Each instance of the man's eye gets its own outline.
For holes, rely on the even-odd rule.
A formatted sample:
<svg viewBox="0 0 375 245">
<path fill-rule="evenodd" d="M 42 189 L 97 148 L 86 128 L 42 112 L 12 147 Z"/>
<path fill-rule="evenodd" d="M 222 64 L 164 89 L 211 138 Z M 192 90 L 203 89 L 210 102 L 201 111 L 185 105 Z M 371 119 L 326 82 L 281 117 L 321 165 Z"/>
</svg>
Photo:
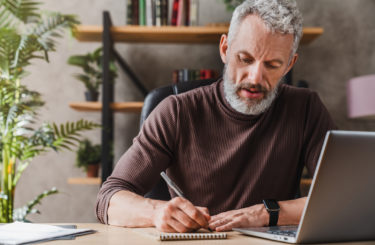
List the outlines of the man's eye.
<svg viewBox="0 0 375 245">
<path fill-rule="evenodd" d="M 251 64 L 252 63 L 252 59 L 246 58 L 240 58 L 240 59 L 242 63 Z"/>
<path fill-rule="evenodd" d="M 271 69 L 275 69 L 279 68 L 279 65 L 275 65 L 271 63 L 267 63 L 265 64 L 267 68 Z"/>
</svg>

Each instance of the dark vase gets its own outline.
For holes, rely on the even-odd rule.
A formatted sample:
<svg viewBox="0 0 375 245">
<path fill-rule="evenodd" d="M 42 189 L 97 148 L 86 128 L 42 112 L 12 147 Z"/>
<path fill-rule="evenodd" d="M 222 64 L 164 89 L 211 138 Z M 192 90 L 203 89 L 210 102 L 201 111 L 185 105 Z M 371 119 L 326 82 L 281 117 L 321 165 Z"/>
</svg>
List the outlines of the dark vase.
<svg viewBox="0 0 375 245">
<path fill-rule="evenodd" d="M 95 164 L 89 164 L 87 168 L 87 177 L 98 177 L 99 169 L 99 163 Z"/>
<path fill-rule="evenodd" d="M 98 101 L 99 92 L 93 91 L 86 91 L 85 94 L 86 101 Z"/>
</svg>

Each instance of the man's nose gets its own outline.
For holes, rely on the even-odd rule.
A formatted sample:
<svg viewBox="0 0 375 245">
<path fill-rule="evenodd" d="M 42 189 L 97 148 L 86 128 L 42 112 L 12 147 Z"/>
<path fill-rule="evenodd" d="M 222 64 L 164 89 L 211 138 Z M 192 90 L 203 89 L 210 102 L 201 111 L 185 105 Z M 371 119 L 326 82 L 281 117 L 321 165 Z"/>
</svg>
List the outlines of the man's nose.
<svg viewBox="0 0 375 245">
<path fill-rule="evenodd" d="M 260 63 L 256 63 L 251 66 L 250 67 L 248 75 L 249 81 L 254 84 L 262 84 L 263 78 L 263 65 Z"/>
</svg>

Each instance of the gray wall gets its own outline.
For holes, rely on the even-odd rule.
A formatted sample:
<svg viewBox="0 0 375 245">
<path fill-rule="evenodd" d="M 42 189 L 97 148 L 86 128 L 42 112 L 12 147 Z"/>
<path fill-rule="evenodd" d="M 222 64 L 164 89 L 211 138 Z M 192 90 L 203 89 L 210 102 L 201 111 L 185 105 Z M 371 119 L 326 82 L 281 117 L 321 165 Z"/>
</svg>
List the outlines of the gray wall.
<svg viewBox="0 0 375 245">
<path fill-rule="evenodd" d="M 375 122 L 348 120 L 346 114 L 345 86 L 350 77 L 375 73 L 375 53 L 373 48 L 375 44 L 375 0 L 298 0 L 300 8 L 304 16 L 306 26 L 322 26 L 326 33 L 311 44 L 300 48 L 300 57 L 294 69 L 294 80 L 306 79 L 312 88 L 318 92 L 340 129 L 364 130 L 375 130 Z M 44 190 L 56 186 L 62 193 L 46 198 L 40 208 L 42 215 L 30 216 L 31 220 L 37 222 L 95 222 L 94 207 L 98 186 L 82 185 L 67 185 L 66 180 L 70 177 L 84 176 L 83 172 L 74 166 L 75 154 L 70 152 L 55 153 L 51 152 L 35 159 L 22 177 L 16 191 L 16 206 L 22 205 Z M 80 43 L 73 39 L 67 37 L 59 42 L 58 51 L 51 55 L 49 64 L 37 61 L 30 69 L 31 75 L 24 80 L 28 86 L 42 93 L 46 105 L 40 113 L 40 121 L 51 121 L 59 123 L 77 120 L 81 118 L 100 122 L 100 115 L 96 113 L 83 113 L 74 111 L 67 106 L 70 101 L 83 101 L 84 87 L 70 76 L 78 70 L 65 64 L 69 55 L 82 54 L 99 46 L 99 43 Z M 218 70 L 222 68 L 217 45 L 171 45 L 115 44 L 117 48 L 148 88 L 152 89 L 170 83 L 172 70 L 185 67 L 196 68 L 204 67 Z M 83 24 L 92 25 L 101 24 L 101 10 L 110 10 L 114 24 L 121 26 L 124 22 L 124 1 L 113 0 L 101 1 L 95 0 L 67 1 L 47 0 L 43 8 L 71 14 L 77 14 Z M 138 132 L 138 114 L 116 114 L 115 149 L 116 161 L 131 144 L 133 138 Z M 229 22 L 230 16 L 221 0 L 200 0 L 200 25 L 212 22 Z M 125 75 L 121 74 L 116 83 L 115 100 L 120 101 L 143 100 L 141 95 Z M 100 141 L 100 131 L 96 130 L 86 135 L 96 142 Z"/>
</svg>

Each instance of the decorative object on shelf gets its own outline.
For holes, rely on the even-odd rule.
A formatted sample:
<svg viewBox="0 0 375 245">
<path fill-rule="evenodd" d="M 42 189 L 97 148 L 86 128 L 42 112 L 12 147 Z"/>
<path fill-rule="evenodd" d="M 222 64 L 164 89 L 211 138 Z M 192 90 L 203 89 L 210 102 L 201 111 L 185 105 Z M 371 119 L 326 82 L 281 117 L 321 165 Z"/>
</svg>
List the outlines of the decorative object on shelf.
<svg viewBox="0 0 375 245">
<path fill-rule="evenodd" d="M 371 119 L 375 119 L 375 98 L 374 94 L 375 88 L 375 74 L 370 75 L 362 76 L 350 79 L 347 85 L 347 101 L 348 117 L 350 118 Z"/>
<path fill-rule="evenodd" d="M 99 88 L 102 83 L 102 48 L 100 47 L 95 50 L 84 55 L 76 55 L 70 56 L 68 60 L 68 64 L 82 68 L 83 73 L 79 74 L 74 74 L 74 77 L 80 81 L 85 85 L 86 89 L 85 96 L 87 101 L 98 101 L 99 92 Z M 117 76 L 117 69 L 114 62 L 110 62 L 110 68 L 111 76 L 114 80 Z"/>
<path fill-rule="evenodd" d="M 50 51 L 55 51 L 56 38 L 61 37 L 65 30 L 74 28 L 78 22 L 75 16 L 56 13 L 47 13 L 39 9 L 40 2 L 29 0 L 9 0 L 1 1 L 0 10 L 0 132 L 0 223 L 12 222 L 16 220 L 26 220 L 26 215 L 30 213 L 38 213 L 32 208 L 46 196 L 57 193 L 55 188 L 42 193 L 36 199 L 20 209 L 14 209 L 15 188 L 22 174 L 35 157 L 51 149 L 57 151 L 70 148 L 75 142 L 79 142 L 80 132 L 98 127 L 95 123 L 82 120 L 58 125 L 54 123 L 45 123 L 38 127 L 34 127 L 37 117 L 37 110 L 44 105 L 38 92 L 30 90 L 20 82 L 27 74 L 25 68 L 36 58 L 48 61 L 48 55 Z"/>
<path fill-rule="evenodd" d="M 169 25 L 174 26 L 198 26 L 199 0 L 127 0 L 126 5 L 126 24 L 129 25 L 152 26 L 165 26 Z M 171 10 L 169 6 L 171 2 Z"/>
<path fill-rule="evenodd" d="M 174 70 L 172 74 L 172 83 L 175 84 L 179 82 L 193 81 L 217 78 L 217 74 L 218 74 L 215 70 L 209 69 L 192 69 L 184 68 L 182 69 Z"/>
<path fill-rule="evenodd" d="M 90 140 L 86 139 L 84 139 L 84 140 L 80 142 L 79 147 L 76 153 L 76 166 L 80 168 L 84 168 L 87 174 L 87 177 L 98 177 L 99 165 L 101 158 L 101 146 L 98 144 L 94 145 Z"/>
<path fill-rule="evenodd" d="M 226 6 L 228 11 L 234 11 L 235 8 L 243 2 L 243 0 L 223 0 L 223 1 Z"/>
</svg>

